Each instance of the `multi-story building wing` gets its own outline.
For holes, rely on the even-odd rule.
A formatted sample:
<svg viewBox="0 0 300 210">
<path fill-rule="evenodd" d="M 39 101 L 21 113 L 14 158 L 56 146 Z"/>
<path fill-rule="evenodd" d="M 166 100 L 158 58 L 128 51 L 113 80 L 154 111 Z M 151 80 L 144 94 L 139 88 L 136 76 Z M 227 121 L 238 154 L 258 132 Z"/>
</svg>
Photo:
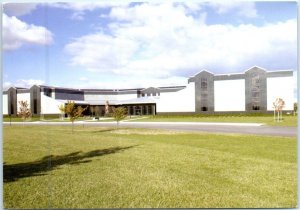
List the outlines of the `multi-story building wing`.
<svg viewBox="0 0 300 210">
<path fill-rule="evenodd" d="M 27 101 L 33 115 L 51 115 L 60 113 L 58 107 L 68 101 L 74 101 L 76 104 L 89 107 L 84 114 L 89 115 L 97 108 L 100 115 L 104 115 L 106 102 L 112 107 L 123 106 L 127 108 L 129 115 L 177 114 L 217 113 L 230 112 L 263 112 L 274 111 L 273 102 L 278 98 L 282 98 L 285 102 L 285 106 L 283 110 L 289 111 L 293 110 L 293 70 L 269 71 L 256 66 L 247 70 L 243 73 L 229 74 L 215 74 L 209 71 L 204 70 L 189 78 L 187 86 L 159 87 L 154 87 L 130 89 L 76 89 L 39 85 L 35 85 L 30 88 L 11 87 L 3 92 L 3 115 L 16 115 L 19 108 L 19 101 Z"/>
</svg>

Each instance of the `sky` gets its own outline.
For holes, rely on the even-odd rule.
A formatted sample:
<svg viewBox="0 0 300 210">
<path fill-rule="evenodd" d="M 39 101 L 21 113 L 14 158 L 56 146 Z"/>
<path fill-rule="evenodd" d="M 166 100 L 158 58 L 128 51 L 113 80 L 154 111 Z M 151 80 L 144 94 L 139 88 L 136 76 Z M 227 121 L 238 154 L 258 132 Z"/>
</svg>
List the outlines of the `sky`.
<svg viewBox="0 0 300 210">
<path fill-rule="evenodd" d="M 157 87 L 179 85 L 187 85 L 188 77 L 192 76 L 204 69 L 217 74 L 241 73 L 254 66 L 258 66 L 271 71 L 293 69 L 297 78 L 297 2 L 270 2 L 248 1 L 244 2 L 232 1 L 221 2 L 215 1 L 187 1 L 183 3 L 168 1 L 150 3 L 94 1 L 94 2 L 83 1 L 72 3 L 68 2 L 54 3 L 8 3 L 3 5 L 3 23 L 2 27 L 3 39 L 3 83 L 4 89 L 11 86 L 28 87 L 37 84 L 74 88 L 134 88 Z"/>
</svg>

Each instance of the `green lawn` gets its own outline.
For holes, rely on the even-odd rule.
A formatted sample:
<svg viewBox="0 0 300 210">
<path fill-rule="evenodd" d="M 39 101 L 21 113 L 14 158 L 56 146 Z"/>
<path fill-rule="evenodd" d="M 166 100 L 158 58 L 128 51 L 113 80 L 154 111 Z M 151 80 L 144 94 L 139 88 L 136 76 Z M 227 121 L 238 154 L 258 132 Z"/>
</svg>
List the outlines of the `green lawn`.
<svg viewBox="0 0 300 210">
<path fill-rule="evenodd" d="M 125 129 L 116 130 L 111 128 L 89 127 L 76 126 L 75 132 L 71 135 L 71 127 L 67 126 L 60 127 L 44 126 L 4 126 L 4 208 L 131 208 L 150 207 L 169 208 L 176 207 L 215 208 L 219 207 L 234 208 L 259 208 L 268 207 L 293 208 L 297 206 L 297 153 L 296 138 L 282 137 L 273 137 L 246 135 L 226 135 L 199 133 L 189 133 L 159 130 L 135 129 Z"/>
<path fill-rule="evenodd" d="M 222 115 L 216 116 L 212 115 L 206 116 L 163 116 L 158 115 L 154 116 L 148 116 L 150 117 L 135 120 L 133 121 L 140 122 L 227 122 L 248 123 L 263 123 L 267 125 L 274 126 L 297 126 L 297 116 L 295 116 L 287 115 L 283 116 L 283 121 L 279 122 L 275 121 L 273 116 L 271 115 L 260 116 L 242 115 Z"/>
<path fill-rule="evenodd" d="M 3 122 L 11 122 L 9 121 L 14 122 L 23 122 L 22 118 L 18 117 L 10 117 L 12 118 L 7 117 L 3 117 Z M 39 121 L 40 119 L 40 117 L 32 117 L 27 119 L 26 118 L 26 122 L 28 122 Z"/>
<path fill-rule="evenodd" d="M 52 117 L 46 116 L 42 119 L 39 117 L 33 117 L 26 119 L 26 122 L 42 121 L 53 122 L 70 122 L 70 120 L 69 118 L 65 118 L 61 119 L 55 116 L 56 117 L 50 116 Z M 10 117 L 6 116 L 4 117 L 3 118 L 3 122 L 23 122 L 22 118 L 18 117 L 14 117 L 8 118 Z M 85 121 L 89 122 L 89 121 L 93 122 L 97 122 L 99 120 L 94 120 L 94 117 L 80 117 L 74 121 Z M 113 117 L 100 117 L 100 118 L 99 122 L 103 121 L 108 122 L 114 121 L 115 120 L 111 118 Z M 127 120 L 132 120 L 135 118 L 140 118 L 140 116 L 128 116 L 124 119 Z"/>
</svg>

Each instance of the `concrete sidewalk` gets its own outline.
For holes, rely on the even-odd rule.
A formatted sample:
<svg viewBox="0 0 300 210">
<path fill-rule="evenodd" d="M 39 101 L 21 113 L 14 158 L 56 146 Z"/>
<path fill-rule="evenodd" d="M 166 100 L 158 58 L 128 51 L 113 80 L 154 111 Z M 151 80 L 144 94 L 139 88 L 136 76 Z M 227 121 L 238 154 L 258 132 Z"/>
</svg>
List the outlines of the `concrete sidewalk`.
<svg viewBox="0 0 300 210">
<path fill-rule="evenodd" d="M 253 127 L 265 125 L 264 124 L 260 123 L 234 123 L 214 122 L 132 122 L 129 120 L 125 120 L 118 123 L 121 125 L 201 125 L 230 126 L 255 126 Z M 40 124 L 59 125 L 71 125 L 71 122 L 61 122 L 41 121 L 36 121 L 32 122 L 11 122 L 11 124 L 20 125 Z M 115 120 L 110 122 L 100 121 L 75 121 L 74 124 L 84 124 L 88 125 L 99 124 L 99 125 L 104 124 L 116 124 Z M 3 122 L 3 124 L 10 124 L 10 122 Z"/>
<path fill-rule="evenodd" d="M 260 123 L 232 123 L 202 122 L 120 122 L 119 126 L 122 127 L 140 128 L 163 129 L 171 130 L 188 131 L 198 132 L 215 133 L 245 134 L 258 135 L 277 136 L 281 136 L 296 137 L 298 132 L 297 131 L 297 127 L 266 126 Z M 93 122 L 77 121 L 75 125 L 91 126 L 114 127 L 116 126 L 116 122 Z M 53 126 L 57 125 L 60 126 L 70 126 L 72 122 L 42 122 L 39 121 L 35 122 L 25 122 L 24 125 L 31 125 L 46 126 L 44 125 Z M 23 122 L 12 122 L 12 125 L 23 125 Z M 9 125 L 9 122 L 4 122 L 3 125 Z"/>
</svg>

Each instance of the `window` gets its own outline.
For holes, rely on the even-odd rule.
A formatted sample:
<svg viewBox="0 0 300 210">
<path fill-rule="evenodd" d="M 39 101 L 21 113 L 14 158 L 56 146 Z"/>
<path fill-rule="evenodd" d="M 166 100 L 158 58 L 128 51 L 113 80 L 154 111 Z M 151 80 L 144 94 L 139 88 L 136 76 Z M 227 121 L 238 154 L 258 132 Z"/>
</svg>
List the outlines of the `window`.
<svg viewBox="0 0 300 210">
<path fill-rule="evenodd" d="M 251 81 L 251 96 L 252 106 L 252 110 L 260 110 L 260 103 L 261 105 L 260 96 L 260 78 L 258 74 L 256 74 L 252 76 Z"/>
<path fill-rule="evenodd" d="M 38 93 L 36 89 L 33 89 L 32 95 L 33 103 L 33 114 L 38 114 L 37 109 L 38 103 L 37 99 Z"/>
<path fill-rule="evenodd" d="M 44 91 L 44 95 L 50 97 L 51 97 L 52 93 L 52 90 L 50 89 L 45 89 Z"/>
<path fill-rule="evenodd" d="M 11 112 L 9 113 L 13 115 L 14 113 L 14 106 L 12 102 L 10 105 Z"/>
<path fill-rule="evenodd" d="M 207 78 L 201 78 L 201 89 L 206 90 L 207 88 Z"/>
<path fill-rule="evenodd" d="M 259 92 L 252 92 L 252 97 L 258 98 L 260 96 Z"/>
<path fill-rule="evenodd" d="M 209 109 L 206 107 L 201 107 L 201 111 L 207 111 Z"/>
<path fill-rule="evenodd" d="M 254 75 L 252 78 L 252 89 L 258 88 L 259 90 L 260 86 L 260 80 L 259 75 Z"/>
<path fill-rule="evenodd" d="M 142 94 L 141 94 L 143 98 L 145 95 L 143 92 Z"/>
<path fill-rule="evenodd" d="M 201 96 L 202 99 L 207 99 L 208 95 L 207 93 L 202 93 Z"/>
<path fill-rule="evenodd" d="M 33 113 L 33 114 L 37 114 L 37 99 L 34 99 L 33 102 L 33 110 L 34 108 Z"/>
<path fill-rule="evenodd" d="M 11 92 L 10 94 L 10 114 L 14 114 L 14 98 Z"/>
</svg>

